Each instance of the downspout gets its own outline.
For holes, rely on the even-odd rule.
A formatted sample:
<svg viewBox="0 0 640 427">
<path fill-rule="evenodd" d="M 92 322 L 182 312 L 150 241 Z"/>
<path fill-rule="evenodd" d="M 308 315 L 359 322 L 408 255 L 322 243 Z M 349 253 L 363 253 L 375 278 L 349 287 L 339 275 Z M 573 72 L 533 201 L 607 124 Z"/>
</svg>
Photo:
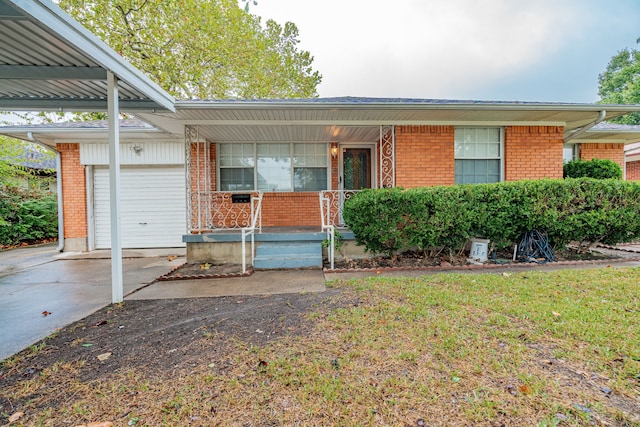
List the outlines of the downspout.
<svg viewBox="0 0 640 427">
<path fill-rule="evenodd" d="M 62 252 L 64 248 L 64 217 L 63 212 L 62 189 L 61 155 L 60 152 L 44 144 L 35 137 L 32 132 L 28 132 L 27 137 L 30 141 L 35 143 L 44 148 L 56 152 L 56 178 L 58 213 L 58 230 L 59 242 L 56 249 L 58 252 Z"/>
<path fill-rule="evenodd" d="M 606 110 L 601 110 L 598 116 L 595 121 L 589 123 L 581 128 L 578 129 L 571 133 L 567 134 L 564 138 L 564 144 L 572 140 L 586 132 L 601 122 L 606 118 Z"/>
</svg>

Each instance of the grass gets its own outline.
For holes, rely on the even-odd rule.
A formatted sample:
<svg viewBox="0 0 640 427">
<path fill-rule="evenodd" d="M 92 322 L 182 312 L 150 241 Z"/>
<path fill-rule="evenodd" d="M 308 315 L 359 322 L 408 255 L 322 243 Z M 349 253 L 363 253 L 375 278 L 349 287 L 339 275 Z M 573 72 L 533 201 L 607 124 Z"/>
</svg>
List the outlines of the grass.
<svg viewBox="0 0 640 427">
<path fill-rule="evenodd" d="M 262 347 L 235 342 L 235 351 L 215 363 L 208 359 L 190 371 L 161 374 L 127 370 L 87 384 L 74 379 L 75 364 L 56 364 L 34 379 L 18 384 L 12 392 L 17 398 L 34 396 L 26 425 L 70 425 L 109 420 L 119 425 L 154 426 L 202 425 L 238 426 L 315 425 L 319 426 L 516 425 L 551 426 L 615 425 L 640 427 L 640 269 L 602 269 L 553 272 L 529 272 L 507 275 L 441 275 L 418 278 L 376 278 L 332 283 L 351 304 L 333 311 L 308 314 L 315 327 L 307 337 L 288 337 Z M 66 407 L 47 407 L 46 394 L 53 391 L 69 396 Z M 211 341 L 204 330 L 203 342 Z"/>
</svg>

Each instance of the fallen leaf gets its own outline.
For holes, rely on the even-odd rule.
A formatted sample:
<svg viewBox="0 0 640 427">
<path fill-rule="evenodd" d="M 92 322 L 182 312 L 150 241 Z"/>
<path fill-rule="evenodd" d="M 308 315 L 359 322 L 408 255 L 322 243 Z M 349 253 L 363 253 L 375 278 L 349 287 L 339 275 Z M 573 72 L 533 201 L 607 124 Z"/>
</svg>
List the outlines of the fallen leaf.
<svg viewBox="0 0 640 427">
<path fill-rule="evenodd" d="M 170 255 L 172 256 L 168 256 L 167 259 L 168 261 L 172 261 L 178 257 L 175 255 Z"/>
<path fill-rule="evenodd" d="M 86 427 L 111 427 L 113 426 L 113 422 L 107 421 L 103 421 L 105 422 L 92 422 L 86 425 Z"/>
<path fill-rule="evenodd" d="M 112 353 L 111 352 L 107 352 L 102 354 L 101 354 L 97 356 L 98 360 L 103 361 L 105 361 L 111 357 Z"/>
<path fill-rule="evenodd" d="M 9 423 L 12 423 L 18 420 L 25 415 L 24 412 L 16 412 L 9 417 L 8 420 Z"/>
<path fill-rule="evenodd" d="M 210 269 L 211 265 L 210 263 L 204 263 L 200 265 L 200 268 L 204 270 L 206 270 Z"/>
<path fill-rule="evenodd" d="M 532 389 L 527 385 L 521 385 L 519 388 L 522 393 L 526 394 L 530 394 L 532 391 Z"/>
<path fill-rule="evenodd" d="M 42 316 L 46 317 L 47 316 L 53 314 L 50 312 L 45 310 L 45 311 L 42 312 Z"/>
<path fill-rule="evenodd" d="M 504 272 L 501 274 L 505 277 L 509 277 L 513 274 L 505 272 Z"/>
<path fill-rule="evenodd" d="M 555 311 L 552 311 L 553 316 L 557 317 L 561 317 L 562 315 L 562 314 Z"/>
<path fill-rule="evenodd" d="M 94 328 L 95 327 L 101 326 L 107 324 L 107 321 L 105 320 L 102 320 L 98 321 L 98 322 L 94 324 Z"/>
</svg>

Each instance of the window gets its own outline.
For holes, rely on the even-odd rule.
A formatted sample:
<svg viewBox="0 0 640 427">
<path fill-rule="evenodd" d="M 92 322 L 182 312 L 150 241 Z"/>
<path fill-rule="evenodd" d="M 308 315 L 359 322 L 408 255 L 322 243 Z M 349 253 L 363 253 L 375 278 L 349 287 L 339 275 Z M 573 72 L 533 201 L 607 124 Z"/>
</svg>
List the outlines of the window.
<svg viewBox="0 0 640 427">
<path fill-rule="evenodd" d="M 219 190 L 224 191 L 243 191 L 256 189 L 266 191 L 320 191 L 328 188 L 328 148 L 327 144 L 283 143 L 274 144 L 219 144 Z"/>
<path fill-rule="evenodd" d="M 500 182 L 502 176 L 502 129 L 498 128 L 455 128 L 455 183 L 460 184 Z"/>
<path fill-rule="evenodd" d="M 244 191 L 254 189 L 254 169 L 255 161 L 254 144 L 220 144 L 218 149 L 219 169 L 219 185 L 221 191 Z"/>
<path fill-rule="evenodd" d="M 568 163 L 568 162 L 579 158 L 579 145 L 577 144 L 564 144 L 563 149 L 563 163 Z"/>
<path fill-rule="evenodd" d="M 324 144 L 294 144 L 293 150 L 294 180 L 294 187 L 295 191 L 321 191 L 327 189 L 327 169 L 328 163 L 327 146 Z"/>
</svg>

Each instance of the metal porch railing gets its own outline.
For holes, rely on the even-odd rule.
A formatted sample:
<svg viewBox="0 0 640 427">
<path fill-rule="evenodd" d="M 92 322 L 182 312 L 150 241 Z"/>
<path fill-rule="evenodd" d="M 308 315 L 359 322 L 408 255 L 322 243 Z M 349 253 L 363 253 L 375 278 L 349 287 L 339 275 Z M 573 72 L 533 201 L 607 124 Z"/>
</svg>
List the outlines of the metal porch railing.
<svg viewBox="0 0 640 427">
<path fill-rule="evenodd" d="M 346 226 L 342 214 L 345 201 L 351 197 L 360 190 L 326 190 L 319 193 L 320 208 L 322 224 L 322 230 L 327 233 L 327 240 L 329 240 L 328 255 L 331 269 L 334 269 L 335 253 L 335 228 L 343 228 Z"/>
</svg>

